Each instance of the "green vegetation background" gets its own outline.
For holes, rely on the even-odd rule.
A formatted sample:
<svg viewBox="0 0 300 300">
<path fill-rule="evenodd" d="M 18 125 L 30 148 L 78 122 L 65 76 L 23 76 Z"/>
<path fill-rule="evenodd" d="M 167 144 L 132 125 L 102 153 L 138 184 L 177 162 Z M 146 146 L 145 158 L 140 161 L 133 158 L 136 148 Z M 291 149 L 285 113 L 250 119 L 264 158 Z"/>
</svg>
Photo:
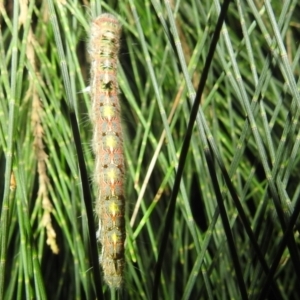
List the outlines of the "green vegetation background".
<svg viewBox="0 0 300 300">
<path fill-rule="evenodd" d="M 150 299 L 158 293 L 158 299 L 289 299 L 300 299 L 299 225 L 297 218 L 300 210 L 299 117 L 300 112 L 299 75 L 299 18 L 300 8 L 298 0 L 276 1 L 234 0 L 229 6 L 213 57 L 209 58 L 211 42 L 215 34 L 222 4 L 220 0 L 188 1 L 109 1 L 27 0 L 5 1 L 0 2 L 0 166 L 1 232 L 0 299 Z M 127 212 L 126 266 L 123 290 L 110 291 L 99 277 L 99 264 L 92 259 L 98 255 L 94 243 L 97 229 L 86 191 L 93 178 L 93 155 L 91 149 L 90 101 L 88 93 L 81 93 L 89 83 L 89 58 L 86 50 L 91 19 L 104 11 L 118 16 L 123 28 L 118 79 L 124 124 L 127 174 L 126 190 Z M 191 112 L 200 79 L 210 62 L 208 71 L 195 123 Z M 190 140 L 185 138 L 189 122 L 194 125 Z M 82 174 L 81 145 L 88 175 Z M 158 261 L 162 261 L 161 273 L 156 267 Z M 75 135 L 77 123 L 81 138 Z M 184 166 L 180 184 L 180 170 Z M 91 187 L 92 200 L 95 194 Z"/>
</svg>

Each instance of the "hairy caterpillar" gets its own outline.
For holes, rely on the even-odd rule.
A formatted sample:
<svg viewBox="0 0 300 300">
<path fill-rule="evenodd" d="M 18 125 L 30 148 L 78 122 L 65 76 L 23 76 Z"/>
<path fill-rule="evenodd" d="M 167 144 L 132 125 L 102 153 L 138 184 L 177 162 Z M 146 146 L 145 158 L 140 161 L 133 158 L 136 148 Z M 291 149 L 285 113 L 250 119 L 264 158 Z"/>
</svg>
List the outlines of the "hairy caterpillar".
<svg viewBox="0 0 300 300">
<path fill-rule="evenodd" d="M 117 68 L 117 58 L 119 50 L 119 42 L 121 31 L 121 26 L 117 19 L 111 14 L 105 13 L 93 20 L 91 27 L 91 32 L 89 46 L 89 52 L 91 59 L 91 75 L 90 90 L 92 105 L 92 112 L 91 119 L 93 127 L 93 138 L 92 143 L 95 156 L 95 173 L 94 180 L 98 193 L 96 203 L 96 212 L 99 218 L 99 239 L 102 247 L 102 251 L 100 259 L 106 283 L 113 288 L 118 288 L 122 285 L 123 279 L 123 272 L 125 263 L 124 258 L 125 224 L 124 214 L 125 208 L 124 185 L 124 170 L 123 137 L 121 125 L 120 106 L 118 97 Z"/>
</svg>

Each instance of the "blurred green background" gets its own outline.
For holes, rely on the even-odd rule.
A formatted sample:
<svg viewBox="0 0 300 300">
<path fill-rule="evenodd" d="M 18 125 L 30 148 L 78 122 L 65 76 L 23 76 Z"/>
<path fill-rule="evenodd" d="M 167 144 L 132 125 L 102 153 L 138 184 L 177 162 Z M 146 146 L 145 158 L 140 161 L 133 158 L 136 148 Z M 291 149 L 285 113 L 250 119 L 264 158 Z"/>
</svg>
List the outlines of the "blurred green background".
<svg viewBox="0 0 300 300">
<path fill-rule="evenodd" d="M 0 190 L 1 218 L 0 299 L 149 299 L 153 297 L 159 299 L 300 299 L 299 223 L 297 219 L 300 209 L 299 117 L 300 113 L 299 72 L 300 8 L 299 1 L 263 1 L 233 0 L 224 16 L 220 33 L 217 26 L 223 1 L 137 1 L 6 0 L 0 2 Z M 95 243 L 98 222 L 92 208 L 96 197 L 92 186 L 93 176 L 92 130 L 89 118 L 91 105 L 88 93 L 83 91 L 89 84 L 89 60 L 87 48 L 91 20 L 102 12 L 109 12 L 117 16 L 123 27 L 118 78 L 125 136 L 126 174 L 126 264 L 123 290 L 112 291 L 103 283 L 97 257 L 100 252 Z M 198 107 L 193 105 L 201 77 L 204 87 Z M 192 126 L 191 139 L 185 138 L 189 122 Z M 215 50 L 210 47 L 214 34 L 218 41 Z M 157 267 L 157 261 L 162 261 L 161 273 Z"/>
</svg>

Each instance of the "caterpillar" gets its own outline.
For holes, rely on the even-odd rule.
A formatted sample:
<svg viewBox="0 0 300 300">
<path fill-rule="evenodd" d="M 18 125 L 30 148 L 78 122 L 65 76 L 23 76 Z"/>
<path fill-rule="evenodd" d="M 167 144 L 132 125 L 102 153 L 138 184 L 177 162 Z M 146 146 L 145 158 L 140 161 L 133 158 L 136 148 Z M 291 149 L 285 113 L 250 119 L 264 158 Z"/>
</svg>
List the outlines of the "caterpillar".
<svg viewBox="0 0 300 300">
<path fill-rule="evenodd" d="M 91 74 L 90 91 L 92 107 L 91 120 L 93 128 L 93 137 L 92 142 L 95 159 L 95 167 L 94 182 L 97 191 L 96 210 L 99 220 L 99 240 L 101 244 L 102 250 L 100 257 L 100 262 L 102 266 L 105 282 L 112 288 L 120 288 L 123 282 L 123 274 L 125 262 L 124 255 L 125 229 L 125 219 L 124 174 L 125 170 L 123 144 L 123 137 L 121 124 L 120 107 L 118 95 L 119 91 L 117 80 L 117 68 L 120 36 L 121 32 L 121 27 L 117 18 L 105 12 L 92 21 L 90 39 L 88 50 L 91 58 Z"/>
</svg>

